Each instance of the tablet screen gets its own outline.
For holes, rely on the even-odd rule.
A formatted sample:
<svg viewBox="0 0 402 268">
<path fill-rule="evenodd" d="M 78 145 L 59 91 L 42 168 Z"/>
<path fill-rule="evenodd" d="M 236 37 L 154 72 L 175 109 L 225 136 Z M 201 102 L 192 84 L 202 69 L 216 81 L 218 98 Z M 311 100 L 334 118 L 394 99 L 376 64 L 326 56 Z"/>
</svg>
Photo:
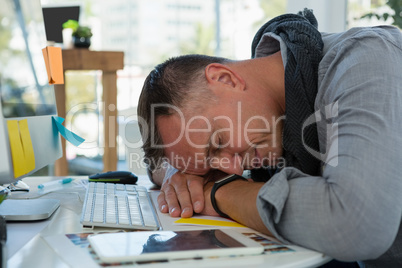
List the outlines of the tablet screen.
<svg viewBox="0 0 402 268">
<path fill-rule="evenodd" d="M 146 253 L 155 252 L 178 251 L 208 249 L 243 247 L 245 246 L 220 230 L 200 230 L 196 231 L 176 232 L 172 231 L 152 234 L 143 236 L 141 241 L 138 240 L 138 245 L 139 254 Z"/>
<path fill-rule="evenodd" d="M 234 231 L 213 229 L 208 230 L 176 231 L 145 231 L 101 234 L 88 237 L 90 244 L 102 261 L 108 262 L 119 261 L 159 260 L 164 259 L 191 258 L 195 257 L 240 255 L 249 254 L 258 254 L 263 251 L 263 247 L 256 242 Z"/>
</svg>

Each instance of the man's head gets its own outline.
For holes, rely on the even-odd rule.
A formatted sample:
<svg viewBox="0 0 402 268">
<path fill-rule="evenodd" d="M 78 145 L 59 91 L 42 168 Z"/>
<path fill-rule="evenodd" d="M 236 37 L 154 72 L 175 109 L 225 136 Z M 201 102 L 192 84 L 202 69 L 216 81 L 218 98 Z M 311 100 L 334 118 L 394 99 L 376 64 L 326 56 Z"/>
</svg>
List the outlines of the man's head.
<svg viewBox="0 0 402 268">
<path fill-rule="evenodd" d="M 152 169 L 161 164 L 161 158 L 165 159 L 178 169 L 192 174 L 203 175 L 213 169 L 218 169 L 227 173 L 241 174 L 244 168 L 250 168 L 266 165 L 275 164 L 275 160 L 282 155 L 281 137 L 282 125 L 277 97 L 271 98 L 272 93 L 279 83 L 274 81 L 281 80 L 272 64 L 257 59 L 246 61 L 235 62 L 220 58 L 196 55 L 189 55 L 171 59 L 158 66 L 150 73 L 145 82 L 139 102 L 138 111 L 140 127 L 144 143 L 145 158 Z M 267 75 L 262 67 L 267 68 L 271 75 Z M 270 76 L 276 78 L 271 81 Z"/>
<path fill-rule="evenodd" d="M 207 83 L 204 74 L 204 70 L 207 65 L 214 62 L 223 63 L 230 61 L 223 58 L 200 55 L 186 55 L 167 60 L 163 63 L 156 66 L 150 73 L 146 79 L 139 100 L 137 111 L 138 116 L 140 120 L 140 129 L 144 143 L 143 147 L 147 163 L 152 170 L 159 165 L 164 155 L 163 143 L 156 123 L 156 118 L 163 116 L 168 116 L 174 114 L 177 110 L 184 111 L 196 111 L 200 109 L 202 103 L 213 100 L 213 96 L 206 87 Z"/>
</svg>

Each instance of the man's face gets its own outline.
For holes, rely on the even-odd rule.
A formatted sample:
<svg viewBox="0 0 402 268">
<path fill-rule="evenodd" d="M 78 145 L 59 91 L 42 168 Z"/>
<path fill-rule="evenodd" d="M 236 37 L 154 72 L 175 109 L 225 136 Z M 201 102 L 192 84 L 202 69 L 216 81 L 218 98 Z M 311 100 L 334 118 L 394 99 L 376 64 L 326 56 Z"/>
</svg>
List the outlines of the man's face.
<svg viewBox="0 0 402 268">
<path fill-rule="evenodd" d="M 182 110 L 171 115 L 157 118 L 157 125 L 163 141 L 165 154 L 171 165 L 183 172 L 196 175 L 204 175 L 212 169 L 220 170 L 226 173 L 242 175 L 244 170 L 277 164 L 278 159 L 282 154 L 282 118 L 270 111 L 268 101 L 263 98 L 253 98 L 243 93 L 234 93 L 227 97 L 220 96 L 217 103 L 207 103 L 202 105 L 201 113 L 194 115 L 194 111 Z"/>
</svg>

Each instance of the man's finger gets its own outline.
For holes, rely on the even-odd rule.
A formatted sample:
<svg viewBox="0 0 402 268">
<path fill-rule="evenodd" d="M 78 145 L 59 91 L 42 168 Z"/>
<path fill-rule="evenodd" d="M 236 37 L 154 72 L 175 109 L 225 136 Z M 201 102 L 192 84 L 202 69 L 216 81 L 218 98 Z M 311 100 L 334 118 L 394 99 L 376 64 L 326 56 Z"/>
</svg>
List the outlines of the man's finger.
<svg viewBox="0 0 402 268">
<path fill-rule="evenodd" d="M 159 206 L 159 210 L 163 213 L 168 213 L 169 211 L 169 209 L 167 203 L 165 199 L 165 196 L 163 191 L 161 191 L 157 198 L 158 206 Z"/>
<path fill-rule="evenodd" d="M 189 189 L 187 188 L 187 184 L 183 183 L 185 184 L 181 184 L 176 188 L 175 189 L 176 193 L 181 209 L 181 217 L 187 218 L 192 216 L 193 214 L 193 208 L 190 195 Z"/>
<path fill-rule="evenodd" d="M 170 184 L 166 184 L 161 188 L 163 188 L 162 191 L 164 192 L 164 196 L 167 203 L 169 215 L 173 217 L 178 217 L 181 215 L 181 211 L 180 207 L 175 190 L 174 189 Z"/>
<path fill-rule="evenodd" d="M 202 180 L 198 178 L 197 179 L 189 180 L 187 181 L 189 190 L 194 212 L 199 213 L 204 209 L 204 189 L 203 191 L 204 184 L 203 180 Z"/>
</svg>

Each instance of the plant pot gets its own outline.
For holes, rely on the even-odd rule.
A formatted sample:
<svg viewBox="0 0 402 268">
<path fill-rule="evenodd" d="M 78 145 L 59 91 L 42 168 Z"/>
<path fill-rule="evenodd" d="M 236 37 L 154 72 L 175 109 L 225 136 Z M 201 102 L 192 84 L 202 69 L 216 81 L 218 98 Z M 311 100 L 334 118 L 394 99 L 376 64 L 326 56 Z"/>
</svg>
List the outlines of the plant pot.
<svg viewBox="0 0 402 268">
<path fill-rule="evenodd" d="M 74 42 L 74 46 L 77 48 L 89 48 L 91 44 L 91 38 L 89 37 L 73 37 Z"/>
</svg>

